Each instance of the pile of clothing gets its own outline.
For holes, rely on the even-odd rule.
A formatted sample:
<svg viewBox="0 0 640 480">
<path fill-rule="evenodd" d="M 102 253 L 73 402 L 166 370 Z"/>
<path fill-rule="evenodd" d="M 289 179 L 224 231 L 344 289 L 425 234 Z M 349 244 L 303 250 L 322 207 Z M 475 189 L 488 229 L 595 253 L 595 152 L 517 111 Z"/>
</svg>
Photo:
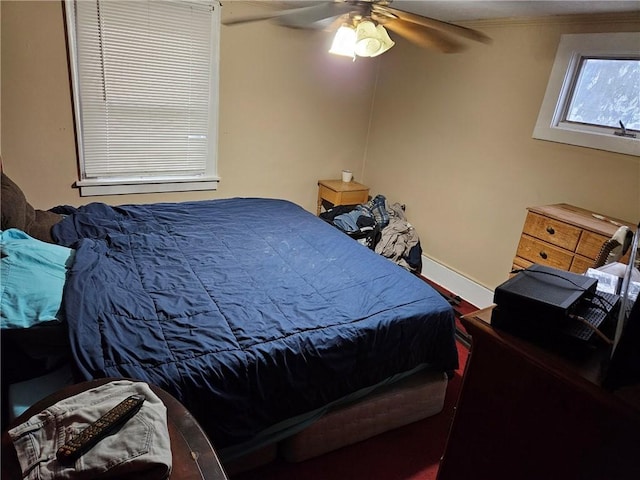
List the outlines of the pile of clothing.
<svg viewBox="0 0 640 480">
<path fill-rule="evenodd" d="M 355 206 L 338 206 L 330 209 L 320 214 L 321 218 L 347 234 L 359 242 L 411 272 L 420 272 L 422 266 L 421 259 L 422 251 L 418 235 L 413 227 L 407 220 L 402 206 L 398 202 L 389 206 L 384 195 L 378 195 L 366 203 Z"/>
</svg>

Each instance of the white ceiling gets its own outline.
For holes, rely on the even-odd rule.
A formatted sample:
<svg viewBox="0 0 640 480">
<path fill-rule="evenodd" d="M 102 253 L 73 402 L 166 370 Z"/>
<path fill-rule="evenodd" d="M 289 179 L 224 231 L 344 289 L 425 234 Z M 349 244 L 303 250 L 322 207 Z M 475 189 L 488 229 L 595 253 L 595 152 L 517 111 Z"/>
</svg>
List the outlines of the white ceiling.
<svg viewBox="0 0 640 480">
<path fill-rule="evenodd" d="M 497 0 L 492 1 L 478 0 L 471 1 L 457 0 L 440 1 L 424 0 L 393 0 L 391 7 L 425 16 L 453 22 L 457 21 L 520 17 L 537 17 L 541 16 L 594 13 L 635 12 L 639 15 L 635 18 L 640 18 L 640 0 L 617 1 L 563 0 L 530 1 L 526 0 Z"/>
</svg>

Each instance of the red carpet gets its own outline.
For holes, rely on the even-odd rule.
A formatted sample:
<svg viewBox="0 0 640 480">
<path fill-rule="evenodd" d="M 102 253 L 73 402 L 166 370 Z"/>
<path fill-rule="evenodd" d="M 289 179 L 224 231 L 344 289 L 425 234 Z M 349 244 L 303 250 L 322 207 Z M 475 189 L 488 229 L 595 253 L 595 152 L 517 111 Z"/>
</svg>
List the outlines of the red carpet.
<svg viewBox="0 0 640 480">
<path fill-rule="evenodd" d="M 383 434 L 351 446 L 299 463 L 287 463 L 279 460 L 257 469 L 232 476 L 232 480 L 425 480 L 435 480 L 440 459 L 443 453 L 455 405 L 459 394 L 462 376 L 468 353 L 467 348 L 458 342 L 459 359 L 461 367 L 449 383 L 442 412 L 434 416 L 415 423 Z"/>
</svg>

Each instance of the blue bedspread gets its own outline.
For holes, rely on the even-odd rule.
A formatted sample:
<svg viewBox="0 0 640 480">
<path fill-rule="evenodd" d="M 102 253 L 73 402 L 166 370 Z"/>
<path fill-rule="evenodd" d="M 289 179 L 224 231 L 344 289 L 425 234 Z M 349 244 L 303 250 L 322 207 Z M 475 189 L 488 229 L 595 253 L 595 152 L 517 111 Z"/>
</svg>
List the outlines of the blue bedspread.
<svg viewBox="0 0 640 480">
<path fill-rule="evenodd" d="M 57 242 L 78 249 L 65 286 L 64 301 L 74 356 L 85 378 L 110 376 L 138 378 L 166 389 L 187 406 L 208 433 L 217 449 L 239 444 L 277 422 L 314 409 L 354 391 L 425 363 L 445 371 L 458 368 L 452 311 L 446 301 L 427 284 L 296 205 L 277 199 L 237 199 L 111 207 L 97 202 L 80 208 L 53 228 Z"/>
</svg>

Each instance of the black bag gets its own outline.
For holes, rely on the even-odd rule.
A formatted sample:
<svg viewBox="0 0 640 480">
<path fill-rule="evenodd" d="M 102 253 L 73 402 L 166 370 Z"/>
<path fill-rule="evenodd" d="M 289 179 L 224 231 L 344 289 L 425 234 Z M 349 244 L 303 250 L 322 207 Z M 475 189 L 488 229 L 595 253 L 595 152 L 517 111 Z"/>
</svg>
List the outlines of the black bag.
<svg viewBox="0 0 640 480">
<path fill-rule="evenodd" d="M 378 225 L 376 223 L 374 226 L 362 227 L 357 231 L 353 232 L 344 232 L 348 235 L 355 240 L 373 250 L 381 237 L 381 231 Z"/>
<path fill-rule="evenodd" d="M 345 231 L 332 221 L 339 215 L 353 211 L 358 206 L 336 206 L 320 214 L 319 217 L 355 240 L 373 250 L 381 237 L 381 230 L 379 226 L 372 217 L 367 219 L 371 221 L 358 222 L 360 228 L 355 231 Z"/>
</svg>

